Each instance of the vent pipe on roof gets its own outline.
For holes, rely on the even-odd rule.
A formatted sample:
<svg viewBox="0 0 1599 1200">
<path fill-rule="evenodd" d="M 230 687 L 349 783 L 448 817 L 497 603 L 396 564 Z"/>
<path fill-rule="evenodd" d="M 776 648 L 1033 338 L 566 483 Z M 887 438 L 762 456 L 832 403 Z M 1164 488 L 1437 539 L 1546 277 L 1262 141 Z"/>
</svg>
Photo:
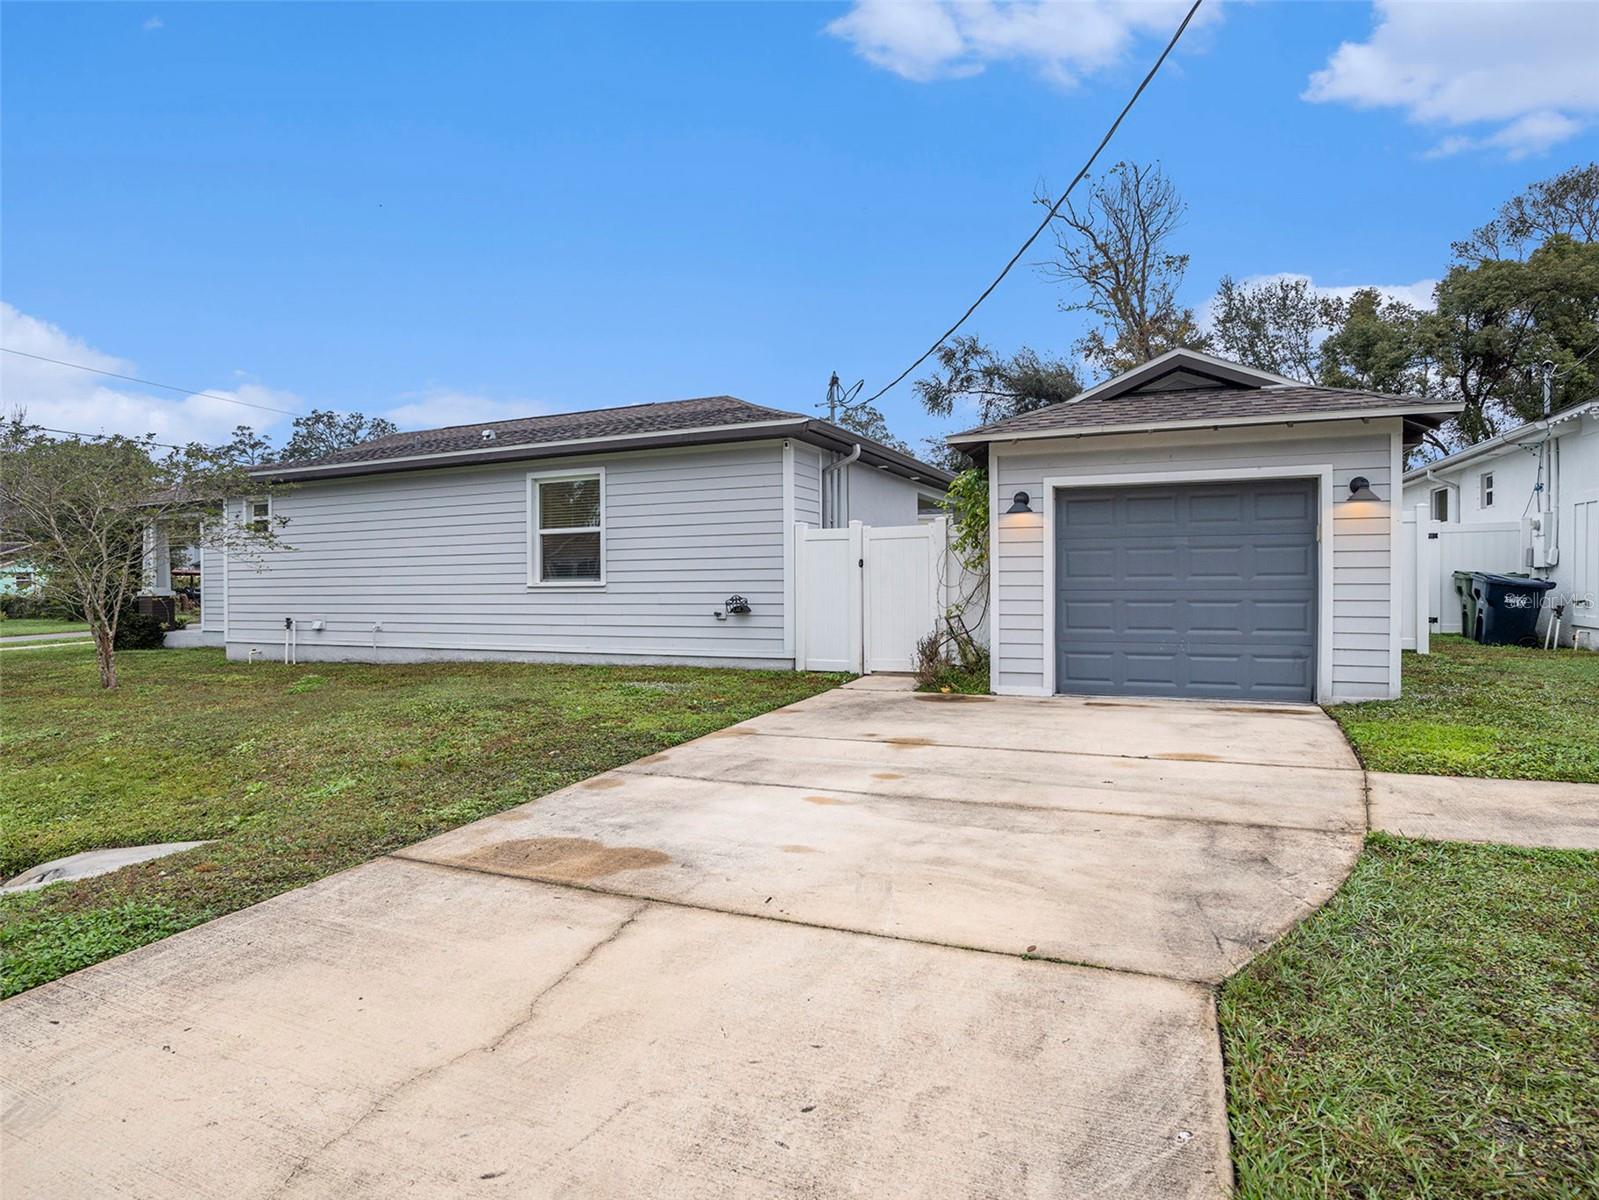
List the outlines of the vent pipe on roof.
<svg viewBox="0 0 1599 1200">
<path fill-rule="evenodd" d="M 497 435 L 495 429 L 486 429 L 482 431 L 481 440 L 485 443 L 490 443 L 495 441 Z"/>
</svg>

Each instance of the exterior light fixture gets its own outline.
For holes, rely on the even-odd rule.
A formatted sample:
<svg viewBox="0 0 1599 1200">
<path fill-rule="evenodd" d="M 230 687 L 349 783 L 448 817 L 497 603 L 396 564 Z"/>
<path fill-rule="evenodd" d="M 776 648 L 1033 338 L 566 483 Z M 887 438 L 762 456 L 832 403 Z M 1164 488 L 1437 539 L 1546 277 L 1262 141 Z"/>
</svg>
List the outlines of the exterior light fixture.
<svg viewBox="0 0 1599 1200">
<path fill-rule="evenodd" d="M 1006 511 L 1006 515 L 1029 513 L 1033 511 L 1029 504 L 1030 498 L 1028 492 L 1020 491 L 1014 494 L 1012 504 Z"/>
<path fill-rule="evenodd" d="M 1351 500 L 1375 500 L 1379 499 L 1372 489 L 1367 478 L 1363 476 L 1357 476 L 1350 480 L 1349 487 Z"/>
</svg>

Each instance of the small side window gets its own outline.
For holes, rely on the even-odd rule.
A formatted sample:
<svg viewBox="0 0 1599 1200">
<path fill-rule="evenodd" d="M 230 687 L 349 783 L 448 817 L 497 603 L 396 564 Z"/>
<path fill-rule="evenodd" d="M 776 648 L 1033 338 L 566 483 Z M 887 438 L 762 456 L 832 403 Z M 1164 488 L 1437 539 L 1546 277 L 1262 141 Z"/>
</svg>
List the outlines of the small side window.
<svg viewBox="0 0 1599 1200">
<path fill-rule="evenodd" d="M 1492 472 L 1485 472 L 1480 477 L 1480 501 L 1481 507 L 1486 508 L 1492 507 L 1494 503 L 1494 476 Z"/>
<path fill-rule="evenodd" d="M 1448 489 L 1441 488 L 1434 490 L 1431 494 L 1431 501 L 1432 519 L 1439 522 L 1447 522 L 1449 518 Z"/>
<path fill-rule="evenodd" d="M 270 529 L 271 521 L 271 498 L 246 500 L 246 523 L 254 531 L 258 533 L 265 533 Z"/>
</svg>

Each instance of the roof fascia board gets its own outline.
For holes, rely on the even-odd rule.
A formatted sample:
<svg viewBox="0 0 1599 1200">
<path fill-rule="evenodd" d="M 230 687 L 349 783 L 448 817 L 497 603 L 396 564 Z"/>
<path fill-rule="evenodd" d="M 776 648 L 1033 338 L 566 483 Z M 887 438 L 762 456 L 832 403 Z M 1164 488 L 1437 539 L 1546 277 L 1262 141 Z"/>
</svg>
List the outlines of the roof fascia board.
<svg viewBox="0 0 1599 1200">
<path fill-rule="evenodd" d="M 1071 440 L 1083 437 L 1122 433 L 1157 432 L 1191 429 L 1242 427 L 1262 425 L 1289 425 L 1330 421 L 1350 421 L 1412 415 L 1459 412 L 1464 407 L 1463 403 L 1451 407 L 1437 404 L 1422 406 L 1402 406 L 1344 411 L 1319 410 L 1306 413 L 1265 415 L 1246 417 L 1192 419 L 1187 421 L 1094 426 L 1075 429 L 1036 430 L 1013 433 L 955 435 L 945 440 L 955 446 L 986 443 L 1003 443 L 1050 438 Z"/>
</svg>

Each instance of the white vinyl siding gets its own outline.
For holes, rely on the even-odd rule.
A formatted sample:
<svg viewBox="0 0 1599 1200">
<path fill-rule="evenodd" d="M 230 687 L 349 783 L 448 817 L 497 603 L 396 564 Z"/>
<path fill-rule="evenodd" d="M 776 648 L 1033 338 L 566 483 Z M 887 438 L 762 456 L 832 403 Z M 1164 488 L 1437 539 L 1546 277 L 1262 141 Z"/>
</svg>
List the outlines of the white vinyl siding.
<svg viewBox="0 0 1599 1200">
<path fill-rule="evenodd" d="M 288 520 L 278 535 L 289 548 L 271 552 L 259 566 L 230 562 L 227 625 L 230 657 L 243 658 L 251 646 L 282 648 L 284 617 L 298 621 L 300 657 L 391 658 L 499 656 L 741 661 L 783 666 L 783 473 L 780 441 L 668 451 L 645 451 L 536 463 L 533 472 L 605 470 L 605 586 L 529 588 L 528 463 L 448 468 L 300 484 L 274 496 L 274 515 Z M 749 598 L 752 614 L 719 622 L 712 616 L 734 592 Z M 326 622 L 321 633 L 308 628 L 315 619 Z"/>
<path fill-rule="evenodd" d="M 823 457 L 816 448 L 797 442 L 794 447 L 795 510 L 794 517 L 796 521 L 818 528 L 822 526 L 821 476 Z"/>
<path fill-rule="evenodd" d="M 1333 469 L 1333 579 L 1321 592 L 1332 601 L 1331 696 L 1338 700 L 1384 697 L 1397 688 L 1391 640 L 1392 522 L 1395 481 L 1392 460 L 1397 418 L 1363 422 L 1328 423 L 1315 431 L 1209 431 L 1175 434 L 1114 435 L 1038 443 L 998 444 L 990 467 L 1001 513 L 1015 492 L 1028 491 L 1035 514 L 1054 502 L 1042 483 L 1045 478 L 1136 473 L 1159 483 L 1162 471 L 1226 471 L 1246 480 L 1258 468 L 1315 467 L 1329 463 Z M 1053 602 L 1053 581 L 1046 579 L 1042 521 L 996 520 L 992 577 L 995 601 L 995 689 L 1022 694 L 1043 692 L 1046 682 L 1045 605 Z M 1350 479 L 1365 475 L 1379 500 L 1346 504 Z"/>
</svg>

